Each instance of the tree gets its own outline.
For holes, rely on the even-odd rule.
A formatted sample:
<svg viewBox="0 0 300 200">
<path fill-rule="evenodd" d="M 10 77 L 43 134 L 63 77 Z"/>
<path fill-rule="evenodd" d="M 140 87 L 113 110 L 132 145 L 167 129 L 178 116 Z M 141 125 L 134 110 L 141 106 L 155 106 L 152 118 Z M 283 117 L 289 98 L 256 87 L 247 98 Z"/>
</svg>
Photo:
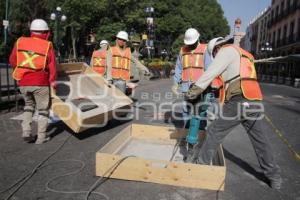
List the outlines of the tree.
<svg viewBox="0 0 300 200">
<path fill-rule="evenodd" d="M 16 0 L 11 1 L 9 17 L 10 23 L 10 45 L 11 47 L 16 38 L 22 35 L 27 35 L 29 32 L 29 24 L 35 18 L 44 18 L 48 23 L 52 30 L 54 30 L 54 22 L 50 22 L 50 14 L 54 11 L 57 6 L 60 6 L 67 17 L 67 21 L 61 24 L 61 31 L 63 38 L 64 50 L 67 54 L 71 54 L 73 58 L 77 58 L 78 53 L 82 55 L 87 43 L 88 35 L 95 32 L 97 40 L 106 39 L 112 42 L 116 33 L 121 30 L 130 31 L 133 27 L 137 33 L 141 34 L 146 31 L 146 19 L 147 15 L 144 11 L 145 7 L 150 6 L 154 7 L 155 11 L 153 15 L 155 28 L 155 36 L 158 41 L 167 41 L 162 44 L 167 45 L 166 49 L 172 49 L 172 54 L 177 54 L 179 49 L 182 44 L 183 34 L 187 28 L 193 27 L 199 30 L 201 34 L 201 40 L 206 42 L 210 39 L 217 36 L 226 36 L 229 32 L 229 28 L 228 23 L 224 17 L 222 9 L 216 0 L 187 0 L 183 1 L 173 0 L 147 0 L 143 1 L 133 0 L 91 0 L 87 1 L 77 0 L 54 0 L 50 1 L 42 0 Z M 4 7 L 2 1 L 0 1 L 0 8 L 1 14 Z"/>
</svg>

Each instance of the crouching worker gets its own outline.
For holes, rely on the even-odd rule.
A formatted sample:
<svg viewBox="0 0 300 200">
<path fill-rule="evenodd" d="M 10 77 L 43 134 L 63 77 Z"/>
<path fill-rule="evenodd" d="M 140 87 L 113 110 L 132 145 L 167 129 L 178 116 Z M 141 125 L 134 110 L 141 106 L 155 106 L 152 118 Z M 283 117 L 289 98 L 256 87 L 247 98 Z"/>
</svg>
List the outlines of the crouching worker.
<svg viewBox="0 0 300 200">
<path fill-rule="evenodd" d="M 256 78 L 256 73 L 252 55 L 248 52 L 237 46 L 233 45 L 226 45 L 220 46 L 216 45 L 215 50 L 218 51 L 214 59 L 206 71 L 186 94 L 186 99 L 195 99 L 203 92 L 218 75 L 221 75 L 224 82 L 224 95 L 220 97 L 222 102 L 225 102 L 222 109 L 222 116 L 215 120 L 207 129 L 207 135 L 199 152 L 194 157 L 193 162 L 201 164 L 210 164 L 215 154 L 216 150 L 233 128 L 240 124 L 244 126 L 249 136 L 257 157 L 259 163 L 265 175 L 270 182 L 270 187 L 280 190 L 282 181 L 280 173 L 280 169 L 275 160 L 271 146 L 265 132 L 263 132 L 262 127 L 264 125 L 262 103 L 262 95 L 261 90 Z"/>
<path fill-rule="evenodd" d="M 51 139 L 46 135 L 46 131 L 48 124 L 50 104 L 50 88 L 55 92 L 56 68 L 55 53 L 52 44 L 48 39 L 50 34 L 48 25 L 43 19 L 36 19 L 32 21 L 30 28 L 31 36 L 29 37 L 20 37 L 15 44 L 10 56 L 10 64 L 14 69 L 13 74 L 13 78 L 18 81 L 18 83 L 21 92 L 24 98 L 25 103 L 22 126 L 22 136 L 25 141 L 30 143 L 34 142 L 37 144 L 41 144 Z M 38 117 L 38 126 L 37 137 L 32 132 L 31 124 L 33 115 L 36 108 L 37 108 L 39 116 Z"/>
</svg>

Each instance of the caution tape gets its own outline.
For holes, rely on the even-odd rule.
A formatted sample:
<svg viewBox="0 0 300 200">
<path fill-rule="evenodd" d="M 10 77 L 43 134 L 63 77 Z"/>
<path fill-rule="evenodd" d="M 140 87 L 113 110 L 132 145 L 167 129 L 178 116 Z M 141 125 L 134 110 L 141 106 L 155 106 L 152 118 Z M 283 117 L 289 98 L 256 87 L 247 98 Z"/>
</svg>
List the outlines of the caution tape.
<svg viewBox="0 0 300 200">
<path fill-rule="evenodd" d="M 296 160 L 300 161 L 300 155 L 292 146 L 288 141 L 283 135 L 281 131 L 276 128 L 276 127 L 271 120 L 266 114 L 265 117 L 269 124 L 271 125 L 275 132 L 278 136 L 287 146 L 289 150 L 293 155 L 296 159 Z"/>
</svg>

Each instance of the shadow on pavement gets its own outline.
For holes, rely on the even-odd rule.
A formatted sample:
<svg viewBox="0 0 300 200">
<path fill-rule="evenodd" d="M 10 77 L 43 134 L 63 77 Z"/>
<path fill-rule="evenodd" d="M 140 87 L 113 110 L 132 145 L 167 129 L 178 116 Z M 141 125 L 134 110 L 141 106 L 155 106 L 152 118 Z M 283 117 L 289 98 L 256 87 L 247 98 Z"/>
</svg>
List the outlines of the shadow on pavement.
<svg viewBox="0 0 300 200">
<path fill-rule="evenodd" d="M 131 121 L 131 120 L 120 120 L 111 119 L 106 126 L 97 128 L 90 128 L 79 133 L 74 133 L 67 125 L 62 122 L 58 122 L 53 124 L 50 124 L 47 130 L 47 132 L 49 132 L 54 131 L 48 135 L 52 138 L 64 132 L 65 131 L 69 133 L 74 135 L 77 139 L 82 140 L 83 140 L 90 137 L 94 135 L 100 134 L 104 132 L 119 126 Z"/>
<path fill-rule="evenodd" d="M 83 131 L 78 134 L 76 133 L 74 133 L 74 136 L 80 140 L 83 140 L 94 135 L 100 134 L 111 129 L 115 128 L 128 122 L 132 120 L 119 120 L 111 119 L 106 126 L 97 128 L 91 128 Z"/>
<path fill-rule="evenodd" d="M 226 158 L 237 165 L 241 168 L 245 170 L 245 171 L 253 176 L 259 180 L 267 184 L 269 184 L 268 180 L 267 179 L 263 173 L 261 172 L 256 171 L 253 167 L 243 160 L 239 158 L 227 150 L 223 147 L 223 150 L 225 158 Z"/>
</svg>

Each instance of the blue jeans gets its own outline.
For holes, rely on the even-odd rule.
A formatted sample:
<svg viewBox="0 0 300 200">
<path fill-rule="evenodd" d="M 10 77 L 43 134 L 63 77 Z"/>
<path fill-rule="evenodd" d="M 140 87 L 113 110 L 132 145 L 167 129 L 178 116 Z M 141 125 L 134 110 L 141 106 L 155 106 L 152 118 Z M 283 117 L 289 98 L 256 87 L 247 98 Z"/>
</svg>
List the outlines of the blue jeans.
<svg viewBox="0 0 300 200">
<path fill-rule="evenodd" d="M 257 156 L 258 161 L 266 177 L 271 180 L 280 178 L 280 169 L 275 160 L 272 149 L 271 150 L 271 145 L 262 127 L 266 125 L 264 119 L 259 119 L 263 113 L 258 111 L 257 107 L 261 102 L 250 101 L 244 98 L 240 95 L 231 98 L 230 101 L 223 106 L 223 116 L 230 117 L 230 118 L 219 117 L 217 120 L 213 121 L 211 125 L 208 127 L 207 132 L 206 138 L 199 152 L 196 153 L 195 158 L 195 162 L 201 164 L 210 164 L 215 154 L 216 150 L 226 137 L 234 128 L 240 124 L 245 128 L 249 137 L 253 147 Z M 244 109 L 242 104 L 246 101 L 249 105 L 247 113 L 242 114 L 238 111 Z M 255 102 L 256 104 L 252 103 Z"/>
</svg>

